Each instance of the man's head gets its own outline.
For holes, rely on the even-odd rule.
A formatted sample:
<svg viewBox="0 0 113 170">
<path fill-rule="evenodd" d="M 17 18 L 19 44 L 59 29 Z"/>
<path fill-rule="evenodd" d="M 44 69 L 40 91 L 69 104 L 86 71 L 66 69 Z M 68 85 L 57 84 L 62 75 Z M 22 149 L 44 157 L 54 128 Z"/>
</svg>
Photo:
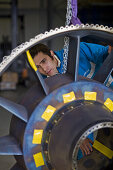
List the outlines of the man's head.
<svg viewBox="0 0 113 170">
<path fill-rule="evenodd" d="M 55 55 L 53 51 L 49 49 L 46 45 L 42 44 L 37 44 L 37 45 L 33 47 L 29 50 L 31 55 L 32 56 L 35 63 L 40 73 L 47 76 L 52 76 L 58 73 L 57 68 L 58 63 L 57 60 L 54 55 Z"/>
</svg>

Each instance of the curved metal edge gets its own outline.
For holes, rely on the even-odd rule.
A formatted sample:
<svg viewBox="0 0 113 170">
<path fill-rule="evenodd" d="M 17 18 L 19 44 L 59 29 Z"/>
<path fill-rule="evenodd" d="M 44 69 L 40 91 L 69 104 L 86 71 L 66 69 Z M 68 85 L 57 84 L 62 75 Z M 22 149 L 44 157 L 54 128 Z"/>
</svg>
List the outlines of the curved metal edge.
<svg viewBox="0 0 113 170">
<path fill-rule="evenodd" d="M 112 34 L 113 33 L 113 29 L 111 26 L 110 28 L 106 26 L 101 25 L 99 26 L 98 24 L 94 25 L 93 24 L 89 25 L 89 24 L 84 25 L 84 24 L 79 25 L 77 24 L 76 26 L 72 25 L 64 27 L 56 28 L 55 30 L 51 30 L 48 32 L 43 33 L 45 34 L 40 34 L 29 40 L 29 41 L 24 43 L 20 45 L 14 49 L 12 51 L 10 55 L 8 56 L 4 56 L 3 60 L 0 64 L 0 75 L 6 70 L 15 59 L 25 51 L 30 48 L 34 45 L 38 43 L 38 42 L 42 42 L 42 41 L 50 39 L 56 36 L 58 36 L 64 34 L 68 35 L 74 31 L 82 31 L 82 36 L 85 35 L 86 37 L 86 33 L 84 33 L 85 30 L 90 31 L 101 31 L 103 32 Z M 78 36 L 78 35 L 79 34 L 75 35 Z M 91 32 L 90 33 L 91 35 Z M 87 34 L 88 36 L 88 33 Z"/>
<path fill-rule="evenodd" d="M 77 156 L 80 145 L 87 136 L 97 130 L 104 128 L 113 128 L 113 122 L 101 122 L 103 123 L 99 123 L 93 126 L 83 133 L 79 140 L 78 140 L 73 152 L 73 155 L 72 156 L 74 164 L 72 165 L 73 169 L 74 170 L 78 170 L 77 163 Z"/>
</svg>

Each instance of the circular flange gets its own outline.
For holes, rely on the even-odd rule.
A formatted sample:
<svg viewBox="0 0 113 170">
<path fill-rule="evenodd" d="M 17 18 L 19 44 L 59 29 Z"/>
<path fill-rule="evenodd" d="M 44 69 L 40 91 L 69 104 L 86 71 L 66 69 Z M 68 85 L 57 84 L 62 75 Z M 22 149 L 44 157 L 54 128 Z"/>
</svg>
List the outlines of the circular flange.
<svg viewBox="0 0 113 170">
<path fill-rule="evenodd" d="M 35 109 L 32 114 L 27 125 L 24 136 L 23 148 L 24 158 L 26 164 L 26 168 L 36 170 L 34 169 L 42 170 L 47 169 L 48 163 L 44 155 L 43 144 L 46 143 L 48 144 L 48 141 L 44 141 L 45 137 L 45 135 L 47 132 L 47 127 L 51 126 L 51 120 L 55 118 L 61 108 L 74 101 L 85 100 L 98 102 L 104 105 L 109 112 L 112 112 L 113 106 L 112 107 L 113 95 L 113 90 L 109 89 L 103 85 L 95 82 L 82 81 L 78 81 L 78 82 L 71 83 L 60 88 L 54 91 L 50 94 L 43 100 L 41 102 Z"/>
</svg>

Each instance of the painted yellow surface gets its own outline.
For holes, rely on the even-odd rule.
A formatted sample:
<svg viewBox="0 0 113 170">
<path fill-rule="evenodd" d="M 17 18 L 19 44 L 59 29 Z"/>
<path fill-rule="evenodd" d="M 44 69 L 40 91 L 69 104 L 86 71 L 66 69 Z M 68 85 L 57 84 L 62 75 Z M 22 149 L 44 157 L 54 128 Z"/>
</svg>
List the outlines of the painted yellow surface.
<svg viewBox="0 0 113 170">
<path fill-rule="evenodd" d="M 36 167 L 39 167 L 44 165 L 44 160 L 41 152 L 38 153 L 34 155 L 33 155 Z"/>
<path fill-rule="evenodd" d="M 109 98 L 107 98 L 107 99 L 104 103 L 104 104 L 112 113 L 113 109 L 113 103 L 111 99 Z"/>
<path fill-rule="evenodd" d="M 37 68 L 35 64 L 29 51 L 28 49 L 26 52 L 28 60 L 32 68 L 36 71 L 37 71 Z"/>
<path fill-rule="evenodd" d="M 34 129 L 34 131 L 32 143 L 35 144 L 41 144 L 42 137 L 43 133 L 43 130 L 40 130 Z"/>
<path fill-rule="evenodd" d="M 93 146 L 94 148 L 103 154 L 110 159 L 112 159 L 113 155 L 113 151 L 101 143 L 96 140 L 95 139 Z"/>
<path fill-rule="evenodd" d="M 42 115 L 41 117 L 47 121 L 49 121 L 52 116 L 56 110 L 56 108 L 52 107 L 54 106 L 48 105 L 46 109 Z"/>
<path fill-rule="evenodd" d="M 84 95 L 84 99 L 87 100 L 92 100 L 96 101 L 97 92 L 91 92 L 85 91 Z"/>
<path fill-rule="evenodd" d="M 63 94 L 63 99 L 64 103 L 67 103 L 75 100 L 76 98 L 74 92 L 72 90 L 72 92 L 65 94 Z"/>
</svg>

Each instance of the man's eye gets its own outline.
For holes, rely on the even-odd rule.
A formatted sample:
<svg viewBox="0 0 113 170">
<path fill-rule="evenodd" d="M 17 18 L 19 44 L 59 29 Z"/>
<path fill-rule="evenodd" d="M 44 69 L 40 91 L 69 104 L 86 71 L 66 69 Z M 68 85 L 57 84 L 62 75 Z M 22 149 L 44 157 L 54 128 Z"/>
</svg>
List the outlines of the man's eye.
<svg viewBox="0 0 113 170">
<path fill-rule="evenodd" d="M 46 61 L 46 59 L 45 58 L 40 62 L 45 63 Z"/>
</svg>

